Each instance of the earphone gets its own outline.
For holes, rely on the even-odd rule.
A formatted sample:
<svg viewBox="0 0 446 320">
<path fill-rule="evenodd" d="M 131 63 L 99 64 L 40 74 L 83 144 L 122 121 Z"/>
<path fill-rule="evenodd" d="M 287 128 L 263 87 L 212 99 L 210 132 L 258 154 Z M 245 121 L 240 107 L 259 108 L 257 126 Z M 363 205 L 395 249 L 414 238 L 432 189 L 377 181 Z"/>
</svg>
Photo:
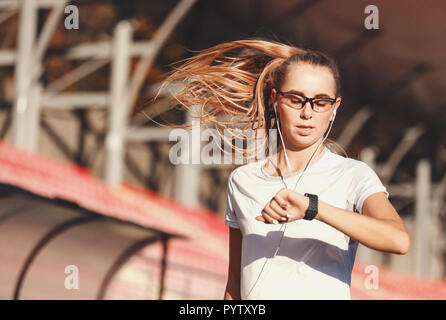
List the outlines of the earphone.
<svg viewBox="0 0 446 320">
<path fill-rule="evenodd" d="M 293 190 L 295 190 L 300 180 L 303 176 L 306 170 L 313 160 L 313 156 L 316 154 L 320 147 L 326 139 L 331 131 L 332 125 L 336 116 L 336 109 L 334 109 L 332 113 L 333 115 L 330 121 L 330 126 L 328 131 L 326 135 L 318 146 L 316 150 L 312 155 L 309 161 L 305 167 L 302 173 L 299 177 Z M 273 106 L 277 123 L 279 134 L 281 139 L 286 160 L 289 170 L 291 170 L 289 162 L 286 151 L 285 145 L 282 137 L 276 110 L 277 102 L 275 102 Z M 267 258 L 264 263 L 256 281 L 248 293 L 247 298 L 249 297 L 252 291 L 255 287 L 258 281 L 269 258 Z M 280 248 L 281 242 L 284 236 L 286 229 L 287 223 L 282 225 L 279 231 L 281 231 L 283 226 L 284 225 L 285 227 L 283 231 L 282 236 L 273 256 L 271 257 L 273 258 L 275 257 Z"/>
</svg>

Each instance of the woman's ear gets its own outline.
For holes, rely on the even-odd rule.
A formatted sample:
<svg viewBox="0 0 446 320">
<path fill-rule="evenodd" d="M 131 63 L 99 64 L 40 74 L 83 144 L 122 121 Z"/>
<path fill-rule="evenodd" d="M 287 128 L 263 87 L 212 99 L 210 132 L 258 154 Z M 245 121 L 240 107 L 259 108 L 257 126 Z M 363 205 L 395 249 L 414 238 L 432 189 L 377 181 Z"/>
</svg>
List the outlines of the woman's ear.
<svg viewBox="0 0 446 320">
<path fill-rule="evenodd" d="M 277 97 L 277 93 L 276 89 L 273 88 L 271 91 L 270 95 L 271 107 L 267 108 L 269 109 L 268 111 L 271 115 L 272 116 L 277 116 L 277 112 L 276 109 L 277 103 L 276 99 Z"/>
<path fill-rule="evenodd" d="M 272 88 L 270 96 L 272 104 L 273 104 L 273 106 L 276 101 L 277 96 L 277 92 L 275 88 Z"/>
<path fill-rule="evenodd" d="M 341 104 L 342 98 L 339 96 L 337 99 L 336 103 L 335 104 L 336 109 L 338 109 L 339 108 Z"/>
<path fill-rule="evenodd" d="M 335 102 L 333 114 L 334 114 L 331 120 L 333 121 L 340 106 L 342 98 L 341 100 L 341 97 L 338 97 L 336 102 Z"/>
</svg>

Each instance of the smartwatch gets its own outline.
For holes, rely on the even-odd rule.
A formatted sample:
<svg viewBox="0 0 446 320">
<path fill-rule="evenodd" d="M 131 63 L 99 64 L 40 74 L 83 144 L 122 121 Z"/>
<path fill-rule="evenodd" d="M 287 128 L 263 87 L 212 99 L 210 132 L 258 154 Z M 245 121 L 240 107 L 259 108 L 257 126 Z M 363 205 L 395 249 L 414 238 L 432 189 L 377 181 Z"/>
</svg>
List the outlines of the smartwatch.
<svg viewBox="0 0 446 320">
<path fill-rule="evenodd" d="M 313 220 L 317 214 L 318 212 L 318 196 L 314 194 L 306 193 L 303 195 L 306 196 L 309 198 L 309 206 L 305 213 L 305 215 L 303 219 L 308 220 Z"/>
</svg>

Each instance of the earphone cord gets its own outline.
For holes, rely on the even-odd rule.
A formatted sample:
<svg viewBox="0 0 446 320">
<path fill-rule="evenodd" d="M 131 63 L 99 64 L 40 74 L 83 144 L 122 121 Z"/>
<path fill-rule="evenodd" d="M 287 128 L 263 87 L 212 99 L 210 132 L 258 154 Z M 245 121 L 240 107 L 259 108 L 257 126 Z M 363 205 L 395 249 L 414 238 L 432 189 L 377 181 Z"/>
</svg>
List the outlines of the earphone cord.
<svg viewBox="0 0 446 320">
<path fill-rule="evenodd" d="M 330 126 L 328 131 L 326 135 L 321 142 L 315 151 L 312 155 L 309 161 L 305 167 L 302 173 L 299 177 L 297 181 L 293 190 L 295 190 L 299 182 L 303 176 L 307 168 L 308 168 L 312 161 L 314 156 L 317 152 L 330 133 L 334 119 L 330 122 Z M 280 227 L 279 232 L 282 231 L 283 226 L 285 226 L 280 240 L 278 245 L 272 258 L 274 258 L 278 252 L 279 249 L 286 230 L 287 223 L 283 223 Z M 260 277 L 267 262 L 270 258 L 266 258 L 266 259 L 258 276 L 254 284 L 250 290 L 247 296 L 247 299 L 255 287 Z M 283 147 L 285 146 L 284 145 L 280 129 L 278 124 L 279 134 L 282 140 Z M 282 174 L 281 176 L 282 182 L 283 182 L 286 188 L 288 188 L 284 180 Z M 274 165 L 275 165 L 271 160 L 271 159 L 268 160 Z M 286 156 L 286 152 L 284 148 L 284 150 Z"/>
</svg>

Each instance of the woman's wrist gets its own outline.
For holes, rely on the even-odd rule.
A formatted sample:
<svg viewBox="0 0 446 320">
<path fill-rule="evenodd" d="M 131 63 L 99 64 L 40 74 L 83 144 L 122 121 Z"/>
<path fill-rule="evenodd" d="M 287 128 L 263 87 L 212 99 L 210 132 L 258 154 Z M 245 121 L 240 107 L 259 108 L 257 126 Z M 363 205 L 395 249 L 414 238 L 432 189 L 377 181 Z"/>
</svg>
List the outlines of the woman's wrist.
<svg viewBox="0 0 446 320">
<path fill-rule="evenodd" d="M 327 212 L 327 210 L 324 210 L 327 208 L 327 204 L 319 199 L 318 202 L 318 212 L 315 217 L 315 218 L 313 219 L 318 220 L 322 222 L 326 222 L 324 220 L 324 212 Z"/>
</svg>

